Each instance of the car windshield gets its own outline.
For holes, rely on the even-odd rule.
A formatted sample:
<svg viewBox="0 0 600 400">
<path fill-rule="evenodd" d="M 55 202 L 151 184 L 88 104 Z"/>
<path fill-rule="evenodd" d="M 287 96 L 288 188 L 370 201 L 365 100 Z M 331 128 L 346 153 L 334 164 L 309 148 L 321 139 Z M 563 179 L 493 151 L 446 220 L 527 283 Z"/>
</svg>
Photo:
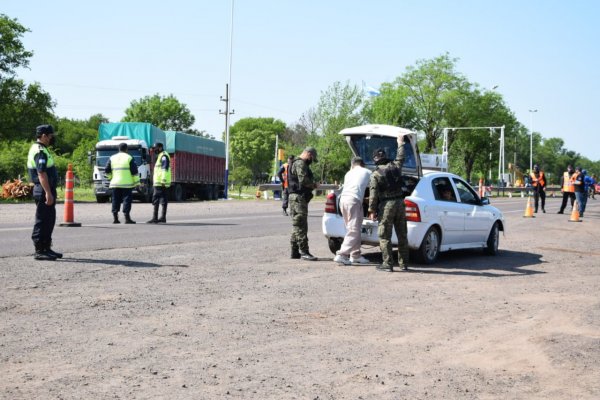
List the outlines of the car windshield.
<svg viewBox="0 0 600 400">
<path fill-rule="evenodd" d="M 362 157 L 366 165 L 375 166 L 372 157 L 374 151 L 380 148 L 384 149 L 389 159 L 395 159 L 397 152 L 397 139 L 392 137 L 353 135 L 351 138 L 352 143 L 359 156 Z M 404 143 L 405 155 L 405 160 L 403 166 L 404 168 L 415 169 L 417 168 L 416 158 L 410 143 Z"/>
<path fill-rule="evenodd" d="M 100 167 L 105 167 L 107 163 L 111 156 L 117 153 L 117 150 L 98 150 L 96 154 L 96 165 Z M 140 166 L 142 163 L 142 157 L 140 149 L 134 149 L 127 152 L 135 159 L 136 165 Z"/>
</svg>

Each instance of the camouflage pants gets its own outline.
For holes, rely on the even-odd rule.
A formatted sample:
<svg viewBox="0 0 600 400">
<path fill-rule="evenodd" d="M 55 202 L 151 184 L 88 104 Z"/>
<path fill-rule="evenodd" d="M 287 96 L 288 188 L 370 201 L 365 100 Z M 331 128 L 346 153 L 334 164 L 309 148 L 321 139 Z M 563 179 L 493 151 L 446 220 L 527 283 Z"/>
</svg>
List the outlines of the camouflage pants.
<svg viewBox="0 0 600 400">
<path fill-rule="evenodd" d="M 393 253 L 391 237 L 392 237 L 392 230 L 395 229 L 398 240 L 398 258 L 400 266 L 403 267 L 408 265 L 409 251 L 407 236 L 407 229 L 405 207 L 403 199 L 390 200 L 384 201 L 379 205 L 378 215 L 379 219 L 378 233 L 383 259 L 383 265 L 386 267 L 392 267 L 394 263 L 393 260 Z"/>
<path fill-rule="evenodd" d="M 289 193 L 289 205 L 292 222 L 292 230 L 290 242 L 292 249 L 298 249 L 300 252 L 305 253 L 309 251 L 307 234 L 308 228 L 307 220 L 308 214 L 308 204 L 306 201 L 305 197 L 299 194 Z"/>
</svg>

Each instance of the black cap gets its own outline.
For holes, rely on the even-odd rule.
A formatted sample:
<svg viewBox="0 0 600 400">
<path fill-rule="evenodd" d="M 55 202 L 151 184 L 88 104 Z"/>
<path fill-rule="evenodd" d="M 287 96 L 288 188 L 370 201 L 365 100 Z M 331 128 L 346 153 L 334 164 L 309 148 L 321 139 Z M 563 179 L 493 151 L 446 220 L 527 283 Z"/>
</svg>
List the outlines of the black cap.
<svg viewBox="0 0 600 400">
<path fill-rule="evenodd" d="M 126 152 L 128 150 L 128 146 L 127 143 L 123 142 L 119 144 L 119 151 L 124 152 Z"/>
<path fill-rule="evenodd" d="M 36 127 L 36 137 L 40 137 L 45 134 L 55 134 L 55 132 L 53 126 L 48 124 L 44 124 L 46 125 L 41 125 Z"/>
<path fill-rule="evenodd" d="M 164 147 L 163 143 L 159 142 L 155 142 L 153 146 L 151 147 L 155 148 L 160 147 L 164 148 Z"/>
</svg>

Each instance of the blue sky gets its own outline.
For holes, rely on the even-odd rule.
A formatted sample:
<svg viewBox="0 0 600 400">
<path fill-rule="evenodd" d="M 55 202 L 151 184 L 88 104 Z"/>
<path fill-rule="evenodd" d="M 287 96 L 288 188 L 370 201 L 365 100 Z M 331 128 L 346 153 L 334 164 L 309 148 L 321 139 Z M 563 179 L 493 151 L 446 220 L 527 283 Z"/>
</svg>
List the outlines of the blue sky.
<svg viewBox="0 0 600 400">
<path fill-rule="evenodd" d="M 600 26 L 600 2 L 591 0 L 558 1 L 516 0 L 493 1 L 375 0 L 366 1 L 344 0 L 236 0 L 234 11 L 232 79 L 232 123 L 243 117 L 276 117 L 288 123 L 296 122 L 301 114 L 317 104 L 321 93 L 336 81 L 378 87 L 381 83 L 392 81 L 418 60 L 434 58 L 447 52 L 458 59 L 457 69 L 471 81 L 489 89 L 496 86 L 520 122 L 547 137 L 562 137 L 566 147 L 594 160 L 600 160 L 600 141 L 594 116 L 600 112 Z M 164 95 L 173 94 L 190 108 L 196 119 L 196 126 L 219 138 L 224 128 L 224 116 L 219 114 L 229 75 L 231 0 L 173 0 L 124 0 L 82 1 L 2 0 L 0 12 L 18 20 L 32 31 L 24 36 L 24 45 L 35 53 L 28 70 L 19 70 L 19 76 L 29 82 L 39 81 L 58 103 L 55 112 L 62 117 L 85 119 L 95 113 L 102 113 L 113 121 L 119 121 L 132 100 L 157 93 Z M 532 116 L 528 109 L 538 109 Z"/>
</svg>

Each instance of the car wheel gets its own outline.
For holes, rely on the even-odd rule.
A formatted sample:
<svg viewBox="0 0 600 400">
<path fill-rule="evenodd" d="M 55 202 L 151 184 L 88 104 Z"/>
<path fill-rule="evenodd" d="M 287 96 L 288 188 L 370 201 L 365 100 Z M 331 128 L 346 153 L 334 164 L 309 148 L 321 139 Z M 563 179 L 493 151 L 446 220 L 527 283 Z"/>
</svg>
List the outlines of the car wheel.
<svg viewBox="0 0 600 400">
<path fill-rule="evenodd" d="M 336 254 L 337 251 L 340 250 L 343 240 L 342 238 L 328 238 L 328 243 L 330 251 L 334 254 Z"/>
<path fill-rule="evenodd" d="M 424 264 L 430 264 L 434 263 L 437 258 L 439 253 L 440 243 L 440 235 L 438 229 L 435 227 L 430 227 L 425 235 L 421 244 L 417 252 L 417 262 Z"/>
<path fill-rule="evenodd" d="M 489 255 L 498 255 L 499 239 L 499 226 L 498 222 L 495 222 L 491 230 L 487 240 L 487 244 L 484 252 Z"/>
</svg>

